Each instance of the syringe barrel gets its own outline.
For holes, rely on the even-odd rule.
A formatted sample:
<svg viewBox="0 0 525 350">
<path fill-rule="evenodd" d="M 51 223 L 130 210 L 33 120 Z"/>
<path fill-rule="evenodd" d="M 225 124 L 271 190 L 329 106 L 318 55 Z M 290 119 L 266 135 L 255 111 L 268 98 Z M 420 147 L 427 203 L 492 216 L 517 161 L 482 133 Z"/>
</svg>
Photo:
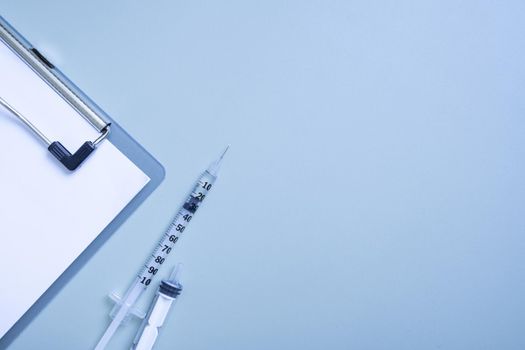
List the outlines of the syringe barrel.
<svg viewBox="0 0 525 350">
<path fill-rule="evenodd" d="M 206 170 L 201 176 L 195 185 L 191 193 L 187 198 L 168 228 L 157 245 L 155 250 L 148 260 L 139 274 L 139 283 L 143 284 L 145 288 L 149 286 L 160 268 L 170 253 L 175 244 L 183 233 L 214 184 L 216 177 Z"/>
</svg>

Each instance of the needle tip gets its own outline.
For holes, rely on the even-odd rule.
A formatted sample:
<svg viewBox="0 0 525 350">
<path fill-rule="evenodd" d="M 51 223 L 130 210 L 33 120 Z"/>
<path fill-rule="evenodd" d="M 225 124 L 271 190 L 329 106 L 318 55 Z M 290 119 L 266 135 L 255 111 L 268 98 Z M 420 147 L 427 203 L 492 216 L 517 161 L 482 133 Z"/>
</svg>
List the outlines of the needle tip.
<svg viewBox="0 0 525 350">
<path fill-rule="evenodd" d="M 229 149 L 230 145 L 228 145 L 224 150 L 219 159 L 219 161 L 223 159 L 224 156 Z"/>
<path fill-rule="evenodd" d="M 217 176 L 218 172 L 220 168 L 221 163 L 224 156 L 228 150 L 230 146 L 228 145 L 224 150 L 219 158 L 211 164 L 210 165 L 207 170 L 211 175 L 216 176 Z"/>
</svg>

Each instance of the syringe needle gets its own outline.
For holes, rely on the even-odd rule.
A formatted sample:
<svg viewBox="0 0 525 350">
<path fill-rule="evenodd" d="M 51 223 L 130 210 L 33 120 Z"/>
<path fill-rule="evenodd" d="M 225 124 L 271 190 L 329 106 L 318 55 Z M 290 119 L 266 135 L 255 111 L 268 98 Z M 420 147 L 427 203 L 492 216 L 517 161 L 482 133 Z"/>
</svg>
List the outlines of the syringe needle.
<svg viewBox="0 0 525 350">
<path fill-rule="evenodd" d="M 228 150 L 229 148 L 229 144 L 222 153 L 220 157 L 218 159 L 211 163 L 207 170 L 208 173 L 215 177 L 216 177 L 220 168 L 221 163 L 224 156 Z"/>
<path fill-rule="evenodd" d="M 219 159 L 219 162 L 221 162 L 224 156 L 228 150 L 230 146 L 228 145 L 225 149 L 221 155 Z"/>
</svg>

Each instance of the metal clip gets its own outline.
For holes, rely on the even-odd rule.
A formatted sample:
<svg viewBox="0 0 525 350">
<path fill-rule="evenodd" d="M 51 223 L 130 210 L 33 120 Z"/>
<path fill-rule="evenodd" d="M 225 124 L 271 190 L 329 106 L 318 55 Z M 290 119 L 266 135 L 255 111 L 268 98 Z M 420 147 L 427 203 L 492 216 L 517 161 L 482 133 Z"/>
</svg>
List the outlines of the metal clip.
<svg viewBox="0 0 525 350">
<path fill-rule="evenodd" d="M 101 131 L 101 135 L 92 142 L 87 140 L 74 154 L 70 152 L 58 141 L 53 142 L 48 138 L 33 124 L 24 116 L 2 98 L 0 96 L 0 104 L 9 111 L 21 121 L 43 142 L 44 142 L 51 154 L 53 154 L 68 170 L 72 171 L 78 168 L 83 161 L 93 152 L 100 142 L 106 138 L 110 132 L 110 124 L 107 124 Z"/>
</svg>

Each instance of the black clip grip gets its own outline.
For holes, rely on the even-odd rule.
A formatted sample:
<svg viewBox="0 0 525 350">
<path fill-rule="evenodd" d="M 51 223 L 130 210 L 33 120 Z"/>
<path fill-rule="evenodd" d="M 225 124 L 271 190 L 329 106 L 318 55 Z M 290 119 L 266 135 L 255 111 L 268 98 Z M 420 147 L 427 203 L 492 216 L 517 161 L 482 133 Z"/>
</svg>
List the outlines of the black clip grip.
<svg viewBox="0 0 525 350">
<path fill-rule="evenodd" d="M 94 151 L 95 145 L 90 141 L 85 142 L 74 154 L 71 154 L 60 142 L 56 141 L 49 145 L 48 149 L 68 170 L 73 171 L 78 168 L 83 161 Z"/>
</svg>

